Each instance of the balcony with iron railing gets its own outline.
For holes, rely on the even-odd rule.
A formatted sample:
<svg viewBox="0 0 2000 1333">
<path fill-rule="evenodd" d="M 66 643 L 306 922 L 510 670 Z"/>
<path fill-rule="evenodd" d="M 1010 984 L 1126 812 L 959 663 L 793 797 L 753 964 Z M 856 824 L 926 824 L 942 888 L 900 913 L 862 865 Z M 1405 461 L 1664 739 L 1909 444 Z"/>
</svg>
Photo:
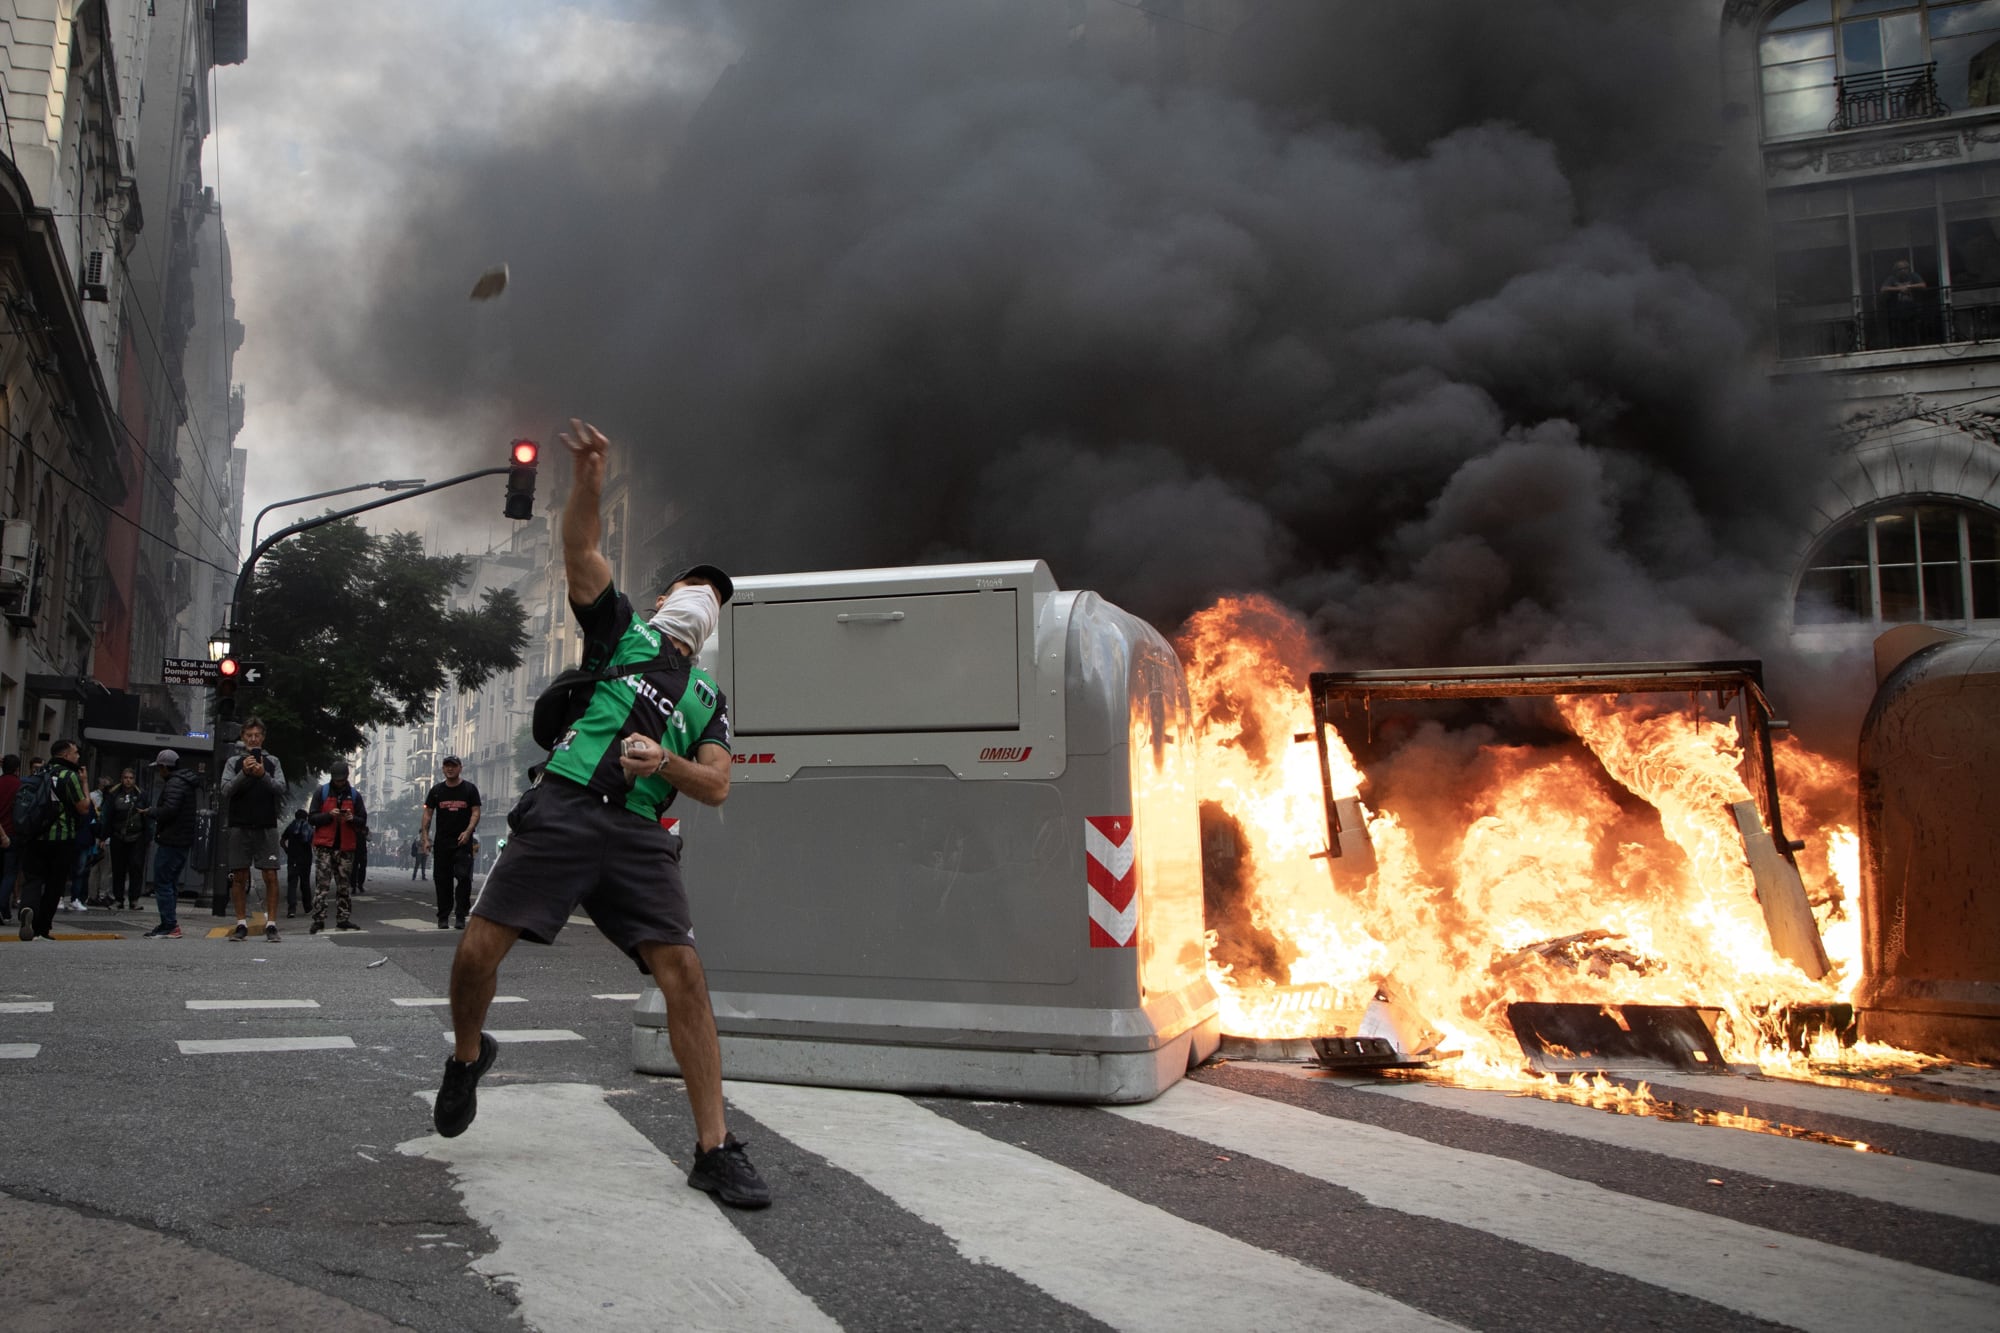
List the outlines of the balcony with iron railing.
<svg viewBox="0 0 2000 1333">
<path fill-rule="evenodd" d="M 1835 80 L 1837 114 L 1827 127 L 1832 133 L 1905 121 L 1935 118 L 1950 114 L 1950 108 L 1940 99 L 1936 77 L 1937 66 L 1934 62 L 1843 76 Z"/>
<path fill-rule="evenodd" d="M 2000 340 L 2000 285 L 1942 286 L 1894 309 L 1868 309 L 1862 298 L 1854 298 L 1846 310 L 1825 305 L 1779 307 L 1779 358 L 1788 360 Z"/>
</svg>

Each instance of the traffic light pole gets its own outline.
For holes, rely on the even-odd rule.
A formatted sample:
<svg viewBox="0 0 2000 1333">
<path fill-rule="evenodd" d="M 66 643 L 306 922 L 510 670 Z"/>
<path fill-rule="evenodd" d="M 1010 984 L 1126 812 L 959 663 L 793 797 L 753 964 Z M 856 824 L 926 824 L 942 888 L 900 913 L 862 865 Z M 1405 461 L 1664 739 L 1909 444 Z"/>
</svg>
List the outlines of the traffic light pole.
<svg viewBox="0 0 2000 1333">
<path fill-rule="evenodd" d="M 257 542 L 242 564 L 235 583 L 228 617 L 232 651 L 240 653 L 250 622 L 250 591 L 255 568 L 261 557 L 283 540 L 327 524 L 486 477 L 514 474 L 511 466 L 480 469 L 292 524 Z M 213 756 L 216 764 L 210 836 L 210 864 L 208 878 L 212 915 L 223 916 L 230 910 L 221 788 L 222 774 L 238 733 L 233 727 L 235 708 L 234 694 L 218 692 Z M 257 885 L 246 885 L 246 901 L 255 901 Z"/>
</svg>

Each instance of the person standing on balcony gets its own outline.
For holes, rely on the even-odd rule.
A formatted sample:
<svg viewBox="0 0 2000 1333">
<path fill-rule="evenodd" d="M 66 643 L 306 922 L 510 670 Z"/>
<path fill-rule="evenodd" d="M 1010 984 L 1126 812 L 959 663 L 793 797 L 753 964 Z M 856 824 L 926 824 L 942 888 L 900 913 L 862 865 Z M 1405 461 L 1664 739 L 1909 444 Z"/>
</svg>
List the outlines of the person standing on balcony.
<svg viewBox="0 0 2000 1333">
<path fill-rule="evenodd" d="M 1915 271 L 1909 259 L 1897 259 L 1878 291 L 1878 312 L 1882 316 L 1890 346 L 1907 346 L 1935 340 L 1925 338 L 1922 319 L 1929 302 L 1929 285 Z"/>
</svg>

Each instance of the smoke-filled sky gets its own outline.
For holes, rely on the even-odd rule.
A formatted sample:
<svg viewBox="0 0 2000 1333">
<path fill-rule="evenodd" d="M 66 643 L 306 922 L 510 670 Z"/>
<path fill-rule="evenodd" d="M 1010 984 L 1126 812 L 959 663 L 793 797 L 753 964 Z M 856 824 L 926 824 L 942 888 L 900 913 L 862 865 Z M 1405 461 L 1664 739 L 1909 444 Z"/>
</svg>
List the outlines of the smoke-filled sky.
<svg viewBox="0 0 2000 1333">
<path fill-rule="evenodd" d="M 1167 627 L 1221 593 L 1267 589 L 1303 611 L 1347 666 L 1720 655 L 1770 648 L 1797 498 L 1812 493 L 1821 447 L 1772 398 L 1756 357 L 1754 157 L 1732 149 L 1716 88 L 1718 26 L 1713 4 L 1150 0 L 1199 21 L 1161 27 L 1119 0 L 797 0 L 576 4 L 453 2 L 252 7 L 251 59 L 219 77 L 223 194 L 235 259 L 252 466 L 248 505 L 350 479 L 447 473 L 498 461 L 505 439 L 587 415 L 643 461 L 670 544 L 750 572 L 974 558 L 1046 557 L 1064 586 L 1092 588 Z M 502 533 L 497 484 L 400 520 L 463 550 Z M 510 292 L 484 307 L 464 299 L 480 268 L 509 262 Z"/>
</svg>

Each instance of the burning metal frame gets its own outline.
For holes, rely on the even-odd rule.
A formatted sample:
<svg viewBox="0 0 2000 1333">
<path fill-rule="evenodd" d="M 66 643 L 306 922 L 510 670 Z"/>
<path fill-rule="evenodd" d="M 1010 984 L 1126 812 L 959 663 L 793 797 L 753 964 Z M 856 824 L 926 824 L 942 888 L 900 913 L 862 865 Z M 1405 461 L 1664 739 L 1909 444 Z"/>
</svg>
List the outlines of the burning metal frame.
<svg viewBox="0 0 2000 1333">
<path fill-rule="evenodd" d="M 1750 775 L 1745 775 L 1753 799 L 1731 806 L 1773 945 L 1813 980 L 1825 976 L 1831 968 L 1794 857 L 1805 844 L 1791 839 L 1784 828 L 1771 733 L 1787 729 L 1763 691 L 1760 661 L 1736 661 L 1582 664 L 1311 673 L 1309 684 L 1327 825 L 1327 857 L 1339 858 L 1370 850 L 1356 801 L 1336 795 L 1326 730 L 1335 723 L 1336 703 L 1343 718 L 1359 703 L 1373 735 L 1373 707 L 1377 701 L 1437 701 L 1573 695 L 1688 694 L 1698 703 L 1712 695 L 1717 711 L 1738 714 Z"/>
<path fill-rule="evenodd" d="M 1788 839 L 1783 830 L 1771 734 L 1790 725 L 1777 717 L 1762 689 L 1761 661 L 1753 660 L 1555 665 L 1311 673 L 1309 683 L 1328 824 L 1330 854 L 1339 857 L 1342 825 L 1335 797 L 1324 728 L 1332 724 L 1332 704 L 1340 700 L 1346 717 L 1353 702 L 1359 701 L 1372 731 L 1372 704 L 1377 700 L 1447 700 L 1588 694 L 1672 693 L 1713 694 L 1720 710 L 1740 700 L 1743 720 L 1756 746 L 1759 808 L 1775 846 L 1788 861 L 1805 844 Z"/>
</svg>

